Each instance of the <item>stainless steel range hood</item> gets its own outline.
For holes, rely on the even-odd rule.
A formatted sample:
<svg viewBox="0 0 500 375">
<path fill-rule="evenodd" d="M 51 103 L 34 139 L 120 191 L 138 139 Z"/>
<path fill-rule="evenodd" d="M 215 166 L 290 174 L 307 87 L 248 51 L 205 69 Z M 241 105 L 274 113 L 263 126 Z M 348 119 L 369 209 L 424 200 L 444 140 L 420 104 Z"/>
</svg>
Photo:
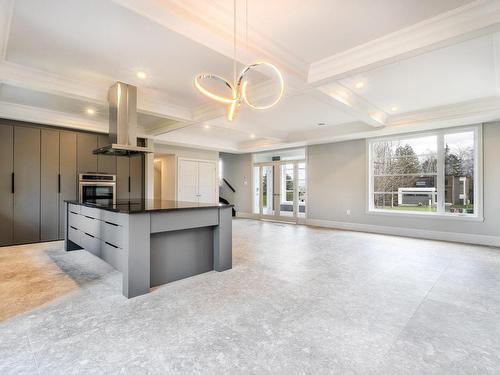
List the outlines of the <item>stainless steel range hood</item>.
<svg viewBox="0 0 500 375">
<path fill-rule="evenodd" d="M 109 136 L 110 144 L 94 150 L 92 154 L 98 154 L 124 156 L 130 156 L 135 154 L 152 153 L 153 149 L 148 147 L 138 146 L 136 131 L 137 129 L 137 87 L 120 82 L 116 82 L 109 90 L 108 96 L 109 108 Z"/>
</svg>

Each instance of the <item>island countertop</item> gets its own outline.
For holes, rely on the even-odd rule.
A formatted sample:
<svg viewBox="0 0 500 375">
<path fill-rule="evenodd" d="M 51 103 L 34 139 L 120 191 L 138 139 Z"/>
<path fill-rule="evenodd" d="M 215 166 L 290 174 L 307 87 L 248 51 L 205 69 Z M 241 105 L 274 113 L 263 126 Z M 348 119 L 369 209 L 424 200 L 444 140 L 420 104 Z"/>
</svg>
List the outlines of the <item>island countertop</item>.
<svg viewBox="0 0 500 375">
<path fill-rule="evenodd" d="M 129 214 L 151 212 L 171 211 L 180 210 L 193 209 L 214 208 L 231 207 L 234 205 L 220 204 L 212 204 L 172 200 L 138 199 L 134 200 L 117 200 L 115 204 L 85 203 L 80 202 L 77 200 L 66 200 L 67 203 L 77 205 L 101 209 L 114 212 Z"/>
</svg>

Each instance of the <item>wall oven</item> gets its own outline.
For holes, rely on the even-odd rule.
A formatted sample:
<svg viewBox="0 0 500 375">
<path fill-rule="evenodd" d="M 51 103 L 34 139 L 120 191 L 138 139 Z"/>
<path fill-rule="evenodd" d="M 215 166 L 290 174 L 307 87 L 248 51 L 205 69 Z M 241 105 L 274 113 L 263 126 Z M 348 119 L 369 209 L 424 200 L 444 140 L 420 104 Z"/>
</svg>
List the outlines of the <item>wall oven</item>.
<svg viewBox="0 0 500 375">
<path fill-rule="evenodd" d="M 90 203 L 104 205 L 116 204 L 116 176 L 109 174 L 87 173 L 83 173 L 79 175 L 79 200 L 83 203 Z"/>
</svg>

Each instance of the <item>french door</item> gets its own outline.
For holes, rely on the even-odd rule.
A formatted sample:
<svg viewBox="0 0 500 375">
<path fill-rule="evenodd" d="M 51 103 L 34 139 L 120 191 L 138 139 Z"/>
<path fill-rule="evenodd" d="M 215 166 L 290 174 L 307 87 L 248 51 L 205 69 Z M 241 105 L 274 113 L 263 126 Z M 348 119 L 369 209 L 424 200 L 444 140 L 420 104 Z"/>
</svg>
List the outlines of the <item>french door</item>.
<svg viewBox="0 0 500 375">
<path fill-rule="evenodd" d="M 271 219 L 283 221 L 296 222 L 298 218 L 305 217 L 306 174 L 305 165 L 305 161 L 301 160 L 293 161 L 279 161 L 254 164 L 254 214 L 258 214 L 263 219 Z"/>
</svg>

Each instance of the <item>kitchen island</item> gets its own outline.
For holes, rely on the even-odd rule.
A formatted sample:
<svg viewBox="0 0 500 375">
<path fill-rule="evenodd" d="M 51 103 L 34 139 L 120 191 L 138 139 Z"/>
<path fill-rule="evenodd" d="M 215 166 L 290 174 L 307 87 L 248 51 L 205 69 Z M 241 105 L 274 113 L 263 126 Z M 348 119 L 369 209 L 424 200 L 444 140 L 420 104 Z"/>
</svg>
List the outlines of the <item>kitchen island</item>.
<svg viewBox="0 0 500 375">
<path fill-rule="evenodd" d="M 157 200 L 137 200 L 133 201 L 119 201 L 109 205 L 82 203 L 75 201 L 65 201 L 65 251 L 84 249 L 99 257 L 121 272 L 123 276 L 122 292 L 125 297 L 130 298 L 148 293 L 152 287 L 213 270 L 222 271 L 232 268 L 232 205 L 208 204 L 189 202 Z"/>
</svg>

